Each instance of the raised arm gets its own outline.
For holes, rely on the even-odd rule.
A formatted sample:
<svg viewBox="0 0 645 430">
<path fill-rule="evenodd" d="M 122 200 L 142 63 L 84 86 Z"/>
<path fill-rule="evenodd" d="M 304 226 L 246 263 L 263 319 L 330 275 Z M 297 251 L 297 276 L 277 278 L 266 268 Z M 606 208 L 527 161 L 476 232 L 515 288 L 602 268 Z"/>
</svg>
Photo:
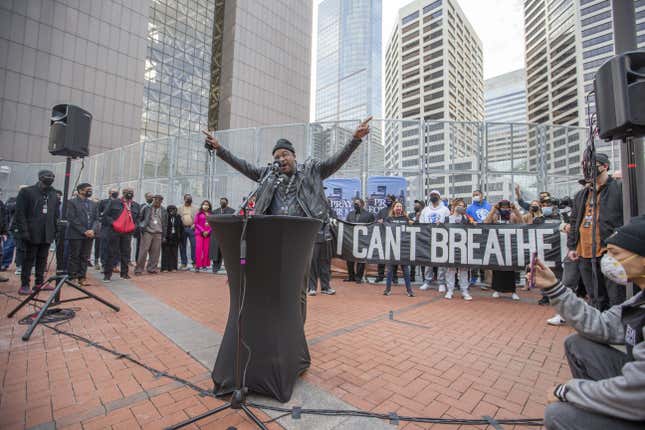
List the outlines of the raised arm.
<svg viewBox="0 0 645 430">
<path fill-rule="evenodd" d="M 353 135 L 352 140 L 329 158 L 319 162 L 319 166 L 321 177 L 324 179 L 331 176 L 342 167 L 345 162 L 350 158 L 353 153 L 359 146 L 363 139 L 369 132 L 369 123 L 372 119 L 372 116 L 370 116 L 358 126 Z"/>
<path fill-rule="evenodd" d="M 206 131 L 202 131 L 206 136 L 205 145 L 215 150 L 217 156 L 243 175 L 256 182 L 260 181 L 266 169 L 265 167 L 253 166 L 245 160 L 239 158 L 233 155 L 229 150 L 225 149 L 213 135 Z"/>
</svg>

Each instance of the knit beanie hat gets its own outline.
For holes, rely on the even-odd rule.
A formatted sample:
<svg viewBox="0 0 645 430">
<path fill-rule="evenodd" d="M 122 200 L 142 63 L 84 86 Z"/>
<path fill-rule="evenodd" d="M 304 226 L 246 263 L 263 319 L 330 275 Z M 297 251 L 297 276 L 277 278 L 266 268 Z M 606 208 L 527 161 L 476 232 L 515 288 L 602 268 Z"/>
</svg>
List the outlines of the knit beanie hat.
<svg viewBox="0 0 645 430">
<path fill-rule="evenodd" d="M 276 151 L 280 149 L 286 149 L 290 151 L 295 155 L 295 149 L 292 143 L 286 139 L 282 138 L 277 141 L 272 151 L 272 155 Z"/>
<path fill-rule="evenodd" d="M 640 216 L 633 218 L 629 224 L 618 228 L 606 241 L 607 244 L 612 244 L 632 252 L 641 256 L 645 256 L 645 215 L 640 215 Z"/>
</svg>

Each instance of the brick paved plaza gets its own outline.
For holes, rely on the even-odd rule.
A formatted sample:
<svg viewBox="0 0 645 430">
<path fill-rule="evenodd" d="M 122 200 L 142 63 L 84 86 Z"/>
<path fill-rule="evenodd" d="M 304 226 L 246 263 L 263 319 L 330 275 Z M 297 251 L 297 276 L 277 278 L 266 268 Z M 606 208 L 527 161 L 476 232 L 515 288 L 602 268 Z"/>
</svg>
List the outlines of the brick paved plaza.
<svg viewBox="0 0 645 430">
<path fill-rule="evenodd" d="M 382 295 L 383 285 L 345 283 L 334 278 L 337 295 L 309 297 L 306 331 L 312 360 L 311 368 L 303 375 L 289 404 L 312 408 L 352 408 L 411 416 L 479 418 L 485 415 L 500 418 L 541 418 L 544 409 L 546 389 L 571 377 L 563 353 L 563 339 L 572 331 L 566 327 L 550 327 L 544 322 L 554 314 L 551 308 L 537 305 L 538 293 L 522 293 L 522 302 L 490 298 L 490 292 L 472 288 L 474 300 L 466 303 L 457 293 L 452 301 L 443 299 L 436 291 L 417 291 L 417 297 L 408 298 L 400 285 L 389 298 Z M 198 414 L 222 403 L 172 379 L 157 375 L 130 362 L 40 325 L 28 343 L 20 339 L 26 328 L 17 321 L 33 310 L 24 308 L 13 320 L 4 317 L 18 302 L 2 294 L 0 329 L 0 429 L 116 429 L 161 428 Z M 205 390 L 213 389 L 210 373 L 227 318 L 228 292 L 225 275 L 182 272 L 144 276 L 104 285 L 95 278 L 91 290 L 122 307 L 118 314 L 94 301 L 86 300 L 62 306 L 78 308 L 75 318 L 57 327 L 128 355 L 153 368 L 186 379 Z M 300 421 L 285 417 L 269 423 L 269 428 L 375 429 L 386 428 L 473 428 L 477 427 L 400 423 L 398 427 L 383 421 L 332 417 L 307 417 Z M 228 411 L 187 428 L 253 429 L 252 423 L 236 411 Z M 0 284 L 0 291 L 15 296 L 19 284 L 12 273 L 10 283 Z M 259 412 L 265 422 L 277 416 Z M 76 294 L 65 289 L 65 298 Z"/>
</svg>

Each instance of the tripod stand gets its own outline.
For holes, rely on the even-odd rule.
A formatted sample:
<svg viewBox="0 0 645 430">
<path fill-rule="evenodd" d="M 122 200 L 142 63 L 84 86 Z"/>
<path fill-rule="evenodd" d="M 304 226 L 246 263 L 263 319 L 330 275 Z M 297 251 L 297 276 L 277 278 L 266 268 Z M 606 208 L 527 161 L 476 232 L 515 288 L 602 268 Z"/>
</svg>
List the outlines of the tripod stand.
<svg viewBox="0 0 645 430">
<path fill-rule="evenodd" d="M 235 388 L 232 393 L 229 401 L 221 406 L 166 428 L 166 430 L 175 430 L 184 427 L 202 419 L 228 409 L 241 410 L 262 430 L 268 430 L 264 424 L 250 409 L 246 402 L 246 398 L 248 391 L 242 373 L 240 361 L 242 341 L 242 310 L 244 307 L 244 303 L 246 284 L 246 278 L 247 262 L 246 257 L 247 243 L 246 243 L 248 220 L 250 215 L 248 205 L 257 192 L 268 179 L 273 176 L 271 169 L 268 169 L 265 177 L 261 180 L 257 189 L 248 196 L 241 208 L 243 225 L 240 240 L 240 287 L 238 291 L 238 302 L 240 305 L 237 321 L 236 348 L 234 361 L 235 373 Z"/>
<path fill-rule="evenodd" d="M 18 311 L 31 301 L 44 303 L 37 316 L 31 323 L 22 338 L 23 341 L 28 341 L 35 328 L 52 304 L 57 304 L 88 299 L 92 298 L 96 300 L 118 312 L 120 309 L 116 306 L 72 282 L 65 268 L 62 272 L 50 277 L 41 285 L 36 287 L 32 293 L 7 315 L 9 319 L 14 316 Z M 67 157 L 64 184 L 62 207 L 62 218 L 60 222 L 58 240 L 64 240 L 65 232 L 67 225 L 67 204 L 69 184 L 69 180 L 71 172 L 71 157 Z M 86 295 L 85 296 L 63 300 L 60 300 L 60 295 L 63 285 L 67 285 Z M 47 300 L 38 299 L 37 295 L 41 292 L 42 286 L 50 283 L 55 282 L 56 286 Z"/>
</svg>

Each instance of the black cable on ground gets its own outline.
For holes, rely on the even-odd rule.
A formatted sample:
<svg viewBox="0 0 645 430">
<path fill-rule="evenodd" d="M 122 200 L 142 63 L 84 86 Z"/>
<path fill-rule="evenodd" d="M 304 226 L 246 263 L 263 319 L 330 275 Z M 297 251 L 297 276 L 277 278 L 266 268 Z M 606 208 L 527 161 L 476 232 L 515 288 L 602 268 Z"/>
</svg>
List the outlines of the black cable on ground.
<svg viewBox="0 0 645 430">
<path fill-rule="evenodd" d="M 312 409 L 304 409 L 300 407 L 287 408 L 246 401 L 248 406 L 265 411 L 281 412 L 281 415 L 265 422 L 269 423 L 290 415 L 295 419 L 300 419 L 302 414 L 329 416 L 339 416 L 369 418 L 384 420 L 395 423 L 399 421 L 438 424 L 463 425 L 491 425 L 491 420 L 488 416 L 483 419 L 460 419 L 400 416 L 393 412 L 388 414 L 354 410 Z M 218 398 L 213 392 L 202 388 L 187 380 L 154 368 L 128 355 L 112 349 L 79 335 L 61 329 L 56 326 L 74 317 L 75 313 L 73 309 L 52 309 L 68 316 L 71 312 L 71 317 L 59 320 L 57 325 L 44 324 L 42 325 L 59 334 L 64 335 L 110 354 L 119 359 L 124 359 L 149 371 L 156 377 L 165 377 L 181 384 L 197 392 L 200 396 Z M 492 421 L 497 424 L 533 426 L 538 427 L 543 425 L 543 418 L 528 418 L 524 419 L 497 419 Z M 21 299 L 1 291 L 0 294 L 19 301 Z M 22 319 L 30 318 L 31 316 Z"/>
<path fill-rule="evenodd" d="M 39 322 L 43 324 L 50 323 L 58 323 L 69 320 L 73 319 L 78 308 L 70 309 L 72 308 L 49 308 L 45 313 Z M 37 316 L 39 312 L 39 310 L 19 320 L 19 325 L 30 325 Z"/>
</svg>

